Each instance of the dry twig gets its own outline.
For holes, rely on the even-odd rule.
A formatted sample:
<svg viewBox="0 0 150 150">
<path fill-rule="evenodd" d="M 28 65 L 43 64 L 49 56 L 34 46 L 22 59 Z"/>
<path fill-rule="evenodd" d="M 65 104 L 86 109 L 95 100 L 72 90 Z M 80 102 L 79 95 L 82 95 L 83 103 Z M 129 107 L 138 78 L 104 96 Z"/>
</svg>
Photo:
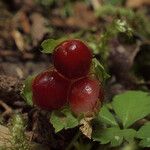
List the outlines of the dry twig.
<svg viewBox="0 0 150 150">
<path fill-rule="evenodd" d="M 2 115 L 3 117 L 8 115 L 12 114 L 13 111 L 12 111 L 11 107 L 6 104 L 6 103 L 1 100 L 0 99 L 0 104 L 5 110 Z"/>
</svg>

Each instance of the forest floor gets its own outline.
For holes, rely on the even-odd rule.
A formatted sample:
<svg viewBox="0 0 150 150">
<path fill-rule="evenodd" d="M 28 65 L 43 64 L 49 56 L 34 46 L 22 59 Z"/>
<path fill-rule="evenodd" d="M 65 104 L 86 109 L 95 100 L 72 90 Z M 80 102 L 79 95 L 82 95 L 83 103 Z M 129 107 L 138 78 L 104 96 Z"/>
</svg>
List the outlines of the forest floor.
<svg viewBox="0 0 150 150">
<path fill-rule="evenodd" d="M 51 55 L 42 54 L 40 51 L 42 41 L 49 38 L 54 39 L 58 39 L 64 37 L 81 39 L 87 41 L 97 52 L 101 34 L 108 30 L 110 24 L 116 19 L 125 19 L 129 25 L 133 30 L 133 36 L 129 39 L 125 33 L 116 33 L 107 40 L 107 50 L 98 52 L 95 56 L 102 61 L 108 72 L 111 76 L 106 83 L 105 90 L 105 101 L 107 102 L 111 100 L 113 96 L 127 90 L 142 90 L 149 91 L 150 87 L 150 8 L 150 0 L 127 0 L 126 2 L 120 1 L 113 4 L 103 3 L 97 0 L 81 1 L 75 1 L 71 0 L 58 2 L 55 0 L 48 1 L 20 0 L 1 0 L 0 3 L 0 124 L 0 137 L 3 131 L 8 139 L 8 127 L 11 119 L 14 113 L 21 113 L 24 119 L 28 120 L 26 129 L 26 133 L 30 140 L 33 144 L 34 150 L 65 149 L 70 142 L 77 129 L 72 129 L 55 134 L 52 126 L 49 122 L 46 112 L 39 112 L 37 109 L 27 106 L 20 94 L 23 86 L 23 82 L 29 75 L 36 74 L 51 67 Z M 0 146 L 6 142 L 0 138 Z M 83 136 L 86 144 L 90 140 Z M 98 145 L 95 141 L 93 148 Z M 132 13 L 128 13 L 130 9 Z"/>
</svg>

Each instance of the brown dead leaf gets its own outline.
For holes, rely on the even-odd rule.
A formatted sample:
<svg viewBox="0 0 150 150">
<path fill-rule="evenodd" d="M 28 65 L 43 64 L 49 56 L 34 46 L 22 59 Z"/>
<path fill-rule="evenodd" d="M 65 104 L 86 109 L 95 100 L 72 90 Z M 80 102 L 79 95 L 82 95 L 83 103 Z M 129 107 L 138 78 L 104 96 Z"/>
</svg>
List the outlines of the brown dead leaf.
<svg viewBox="0 0 150 150">
<path fill-rule="evenodd" d="M 25 11 L 19 10 L 21 11 L 17 11 L 19 12 L 14 16 L 12 22 L 13 20 L 13 25 L 15 29 L 18 28 L 20 28 L 21 27 L 24 32 L 28 34 L 29 32 L 30 34 L 30 27 L 31 29 L 29 19 L 26 14 Z"/>
<path fill-rule="evenodd" d="M 132 8 L 136 8 L 140 7 L 144 5 L 150 5 L 150 0 L 127 0 L 126 2 L 126 6 Z"/>
<path fill-rule="evenodd" d="M 39 41 L 41 41 L 44 36 L 48 31 L 48 29 L 46 27 L 46 19 L 39 13 L 33 13 L 31 16 L 32 25 L 31 28 L 31 34 L 33 42 L 33 46 L 36 46 L 37 45 Z"/>
<path fill-rule="evenodd" d="M 93 107 L 93 112 L 87 112 L 84 114 L 84 118 L 81 119 L 80 124 L 81 125 L 80 129 L 83 134 L 87 137 L 91 139 L 92 129 L 91 122 L 94 117 L 95 119 L 95 116 L 101 106 L 101 101 L 99 100 L 98 99 L 96 103 Z"/>
<path fill-rule="evenodd" d="M 5 146 L 6 145 L 6 146 L 10 146 L 10 143 L 8 142 L 11 137 L 10 135 L 10 132 L 9 129 L 7 127 L 0 125 L 0 147 Z M 7 144 L 7 145 L 6 144 Z"/>
<path fill-rule="evenodd" d="M 90 1 L 92 6 L 94 10 L 96 10 L 100 8 L 102 3 L 102 0 L 92 0 Z"/>
<path fill-rule="evenodd" d="M 81 118 L 80 124 L 83 126 L 80 127 L 80 131 L 87 137 L 91 139 L 92 130 L 91 121 L 93 118 L 94 117 L 86 117 L 82 119 Z"/>
<path fill-rule="evenodd" d="M 51 18 L 51 24 L 53 24 L 55 26 L 67 27 L 72 28 L 90 28 L 94 26 L 95 24 L 96 26 L 97 21 L 95 15 L 94 15 L 92 10 L 89 9 L 85 3 L 81 2 L 77 2 L 74 4 L 73 11 L 73 15 L 65 19 L 60 17 L 55 17 Z"/>
<path fill-rule="evenodd" d="M 88 9 L 87 5 L 85 5 L 85 3 L 80 2 L 76 2 L 74 6 L 74 14 L 73 16 L 68 18 L 66 21 L 66 23 L 70 26 L 75 26 L 83 28 L 86 28 L 96 25 L 96 19 L 92 11 Z"/>
<path fill-rule="evenodd" d="M 30 25 L 29 20 L 27 16 L 24 12 L 21 12 L 19 19 L 24 32 L 28 34 L 30 33 Z"/>
<path fill-rule="evenodd" d="M 18 49 L 23 52 L 25 49 L 25 45 L 23 37 L 21 33 L 17 30 L 13 30 L 12 32 L 12 36 Z"/>
</svg>

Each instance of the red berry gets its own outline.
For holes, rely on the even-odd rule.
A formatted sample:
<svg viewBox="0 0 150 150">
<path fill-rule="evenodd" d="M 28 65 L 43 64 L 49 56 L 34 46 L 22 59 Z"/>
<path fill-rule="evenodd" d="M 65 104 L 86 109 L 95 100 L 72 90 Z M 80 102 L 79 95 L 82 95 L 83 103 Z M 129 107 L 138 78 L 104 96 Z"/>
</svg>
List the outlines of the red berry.
<svg viewBox="0 0 150 150">
<path fill-rule="evenodd" d="M 68 40 L 61 43 L 61 44 L 56 47 L 53 55 L 54 63 L 55 68 L 57 69 L 59 73 L 60 73 L 66 77 L 70 79 L 76 79 L 87 75 L 90 68 L 90 66 L 92 59 L 92 53 L 91 51 L 84 43 L 79 40 Z"/>
<path fill-rule="evenodd" d="M 74 83 L 71 88 L 70 92 L 69 97 L 70 106 L 72 110 L 75 114 L 79 114 L 83 113 L 85 114 L 89 114 L 96 111 L 95 110 L 99 107 L 98 106 L 101 99 L 102 101 L 101 97 L 102 99 L 103 92 L 98 80 L 89 78 L 87 77 L 88 78 L 81 79 Z"/>
<path fill-rule="evenodd" d="M 39 107 L 43 109 L 50 110 L 56 109 L 60 108 L 65 105 L 67 101 L 67 97 L 69 86 L 69 81 L 64 78 L 61 76 L 55 71 L 47 71 L 37 75 L 32 84 L 33 100 L 35 104 Z"/>
</svg>

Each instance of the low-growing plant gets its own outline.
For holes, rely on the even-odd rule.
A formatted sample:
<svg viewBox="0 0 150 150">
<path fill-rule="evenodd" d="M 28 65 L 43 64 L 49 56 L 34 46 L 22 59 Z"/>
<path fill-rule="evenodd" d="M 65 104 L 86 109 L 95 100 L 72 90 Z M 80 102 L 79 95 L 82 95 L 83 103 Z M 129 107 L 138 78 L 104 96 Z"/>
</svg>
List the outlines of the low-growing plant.
<svg viewBox="0 0 150 150">
<path fill-rule="evenodd" d="M 144 12 L 140 11 L 134 12 L 132 9 L 119 6 L 117 7 L 113 5 L 103 5 L 103 6 L 96 10 L 95 11 L 96 16 L 98 17 L 107 18 L 109 16 L 110 16 L 114 19 L 121 19 L 126 20 L 127 23 L 133 28 L 135 33 L 141 36 L 142 35 L 144 37 L 149 38 L 150 36 L 150 30 L 149 25 L 150 27 L 150 21 L 149 19 L 145 17 Z"/>
<path fill-rule="evenodd" d="M 51 53 L 54 59 L 54 67 L 50 70 L 35 77 L 29 77 L 25 82 L 25 86 L 22 92 L 22 94 L 28 104 L 32 106 L 37 106 L 50 112 L 50 122 L 53 126 L 55 130 L 55 133 L 72 128 L 79 127 L 79 131 L 73 140 L 72 145 L 69 144 L 69 148 L 70 150 L 73 146 L 77 147 L 78 140 L 81 133 L 83 134 L 92 140 L 108 146 L 114 147 L 118 147 L 122 145 L 127 148 L 134 149 L 141 147 L 150 147 L 150 123 L 147 119 L 144 124 L 139 123 L 146 117 L 150 115 L 150 95 L 148 92 L 138 91 L 127 91 L 121 94 L 117 95 L 113 98 L 112 102 L 106 103 L 102 105 L 103 95 L 104 82 L 109 76 L 106 72 L 104 68 L 98 60 L 94 56 L 94 54 L 92 59 L 89 49 L 84 42 L 77 40 L 59 40 L 49 39 L 44 41 L 41 45 L 43 49 L 42 52 L 47 53 Z M 118 21 L 119 26 L 117 30 L 122 31 L 126 31 L 126 27 L 125 23 Z M 55 62 L 60 56 L 62 60 L 61 62 L 58 60 L 59 67 L 56 67 Z M 87 67 L 85 73 L 83 68 L 80 73 L 80 69 L 85 65 Z M 52 72 L 57 72 L 57 77 L 51 74 Z M 77 70 L 76 72 L 70 71 L 73 67 Z M 89 68 L 89 62 L 91 63 L 91 68 Z M 85 61 L 87 59 L 91 59 L 91 61 Z M 79 64 L 75 61 L 80 61 L 80 66 Z M 68 94 L 64 98 L 64 93 Z M 69 73 L 68 69 L 72 66 Z M 58 58 L 54 55 L 56 54 L 59 56 Z M 128 30 L 130 34 L 130 27 Z M 63 82 L 57 82 L 63 80 Z M 64 88 L 67 88 L 64 92 Z M 63 103 L 59 102 L 63 101 Z"/>
<path fill-rule="evenodd" d="M 10 125 L 8 127 L 8 131 L 4 132 L 5 135 L 6 133 L 6 137 L 0 137 L 5 139 L 2 139 L 7 143 L 0 145 L 0 150 L 7 150 L 5 149 L 10 150 L 30 150 L 31 148 L 31 144 L 27 138 L 26 134 L 25 133 L 26 124 L 25 123 L 23 118 L 21 114 L 14 114 L 10 122 Z"/>
</svg>

